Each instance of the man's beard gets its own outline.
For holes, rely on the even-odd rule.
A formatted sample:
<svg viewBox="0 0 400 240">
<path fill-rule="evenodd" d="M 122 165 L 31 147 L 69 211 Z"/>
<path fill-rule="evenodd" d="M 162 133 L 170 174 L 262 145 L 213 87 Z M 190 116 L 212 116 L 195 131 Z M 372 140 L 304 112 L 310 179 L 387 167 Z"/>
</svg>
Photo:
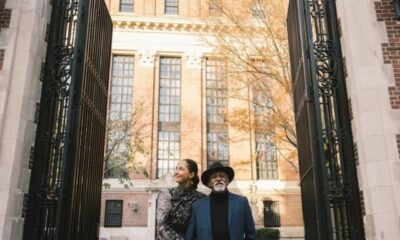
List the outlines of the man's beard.
<svg viewBox="0 0 400 240">
<path fill-rule="evenodd" d="M 217 182 L 213 184 L 213 191 L 216 192 L 222 192 L 226 191 L 226 186 L 225 182 L 224 182 L 220 181 L 222 182 Z"/>
</svg>

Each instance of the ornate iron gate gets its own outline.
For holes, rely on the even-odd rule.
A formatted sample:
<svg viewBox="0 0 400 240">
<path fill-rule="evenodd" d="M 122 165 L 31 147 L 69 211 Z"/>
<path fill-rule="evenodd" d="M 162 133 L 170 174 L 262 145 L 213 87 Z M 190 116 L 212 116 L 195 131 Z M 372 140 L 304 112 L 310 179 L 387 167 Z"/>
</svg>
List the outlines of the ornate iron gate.
<svg viewBox="0 0 400 240">
<path fill-rule="evenodd" d="M 351 128 L 342 59 L 335 4 L 335 0 L 290 0 L 288 20 L 288 30 L 292 73 L 293 88 L 300 169 L 302 198 L 306 239 L 333 240 L 340 240 L 349 239 L 360 240 L 365 239 L 361 211 Z"/>
<path fill-rule="evenodd" d="M 103 1 L 93 0 L 53 0 L 51 23 L 47 40 L 48 45 L 43 78 L 43 83 L 33 160 L 31 164 L 31 177 L 23 239 L 29 240 L 36 239 L 97 239 L 99 226 L 104 144 L 109 72 L 109 65 L 111 50 L 112 24 L 108 11 Z"/>
</svg>

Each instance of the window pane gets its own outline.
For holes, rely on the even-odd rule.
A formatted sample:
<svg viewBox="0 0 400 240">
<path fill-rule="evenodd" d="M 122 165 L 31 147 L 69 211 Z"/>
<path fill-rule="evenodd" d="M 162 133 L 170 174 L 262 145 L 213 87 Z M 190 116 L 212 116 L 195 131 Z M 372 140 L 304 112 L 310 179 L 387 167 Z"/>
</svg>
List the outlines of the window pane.
<svg viewBox="0 0 400 240">
<path fill-rule="evenodd" d="M 227 94 L 227 89 L 225 75 L 225 66 L 224 62 L 215 60 L 207 60 L 206 67 L 206 94 L 207 122 L 212 123 L 224 123 L 224 115 L 227 111 L 227 100 L 226 102 Z"/>
<path fill-rule="evenodd" d="M 165 0 L 165 14 L 172 14 L 176 15 L 178 14 L 179 4 L 179 0 Z"/>
<path fill-rule="evenodd" d="M 106 200 L 105 207 L 105 212 L 104 227 L 121 227 L 122 225 L 122 213 L 123 201 L 121 200 Z"/>
<path fill-rule="evenodd" d="M 178 132 L 158 132 L 158 151 L 157 162 L 157 177 L 160 177 L 164 175 L 168 172 L 173 173 L 175 169 L 176 163 L 180 158 L 179 154 L 180 150 L 180 140 Z"/>
<path fill-rule="evenodd" d="M 113 58 L 112 67 L 111 90 L 109 108 L 112 109 L 119 109 L 119 113 L 115 113 L 110 120 L 131 120 L 126 118 L 130 114 L 122 114 L 127 112 L 131 113 L 133 111 L 130 107 L 132 103 L 132 94 L 133 82 L 134 70 L 133 72 L 134 64 L 134 57 L 130 56 L 122 56 L 115 55 Z M 124 71 L 129 68 L 131 71 Z"/>
<path fill-rule="evenodd" d="M 253 5 L 251 9 L 252 13 L 252 15 L 254 18 L 258 18 L 262 19 L 266 17 L 265 16 L 264 10 L 261 4 L 259 3 L 253 3 Z"/>
<path fill-rule="evenodd" d="M 126 134 L 126 126 L 130 124 L 132 116 L 132 101 L 133 97 L 132 94 L 134 70 L 134 56 L 114 55 L 112 59 L 112 70 L 110 85 L 109 107 L 108 124 L 118 126 L 120 127 L 113 127 L 107 134 L 108 141 L 107 142 L 107 152 L 111 152 L 108 163 L 106 163 L 108 171 L 106 171 L 105 177 L 110 178 L 116 178 L 121 176 L 121 174 L 128 174 L 121 172 L 121 168 L 117 169 L 112 167 L 113 165 L 112 161 L 119 161 L 121 162 L 128 159 L 127 150 L 127 146 L 130 142 L 129 134 Z M 120 139 L 110 137 L 113 135 L 120 135 Z"/>
<path fill-rule="evenodd" d="M 277 201 L 264 201 L 264 226 L 267 227 L 280 227 L 280 219 L 279 202 Z"/>
<path fill-rule="evenodd" d="M 135 0 L 120 0 L 120 12 L 133 12 L 133 1 Z"/>
<path fill-rule="evenodd" d="M 180 104 L 179 100 L 180 96 L 180 88 L 175 86 L 180 86 L 180 82 L 181 66 L 180 58 L 160 58 L 160 78 L 159 101 L 159 117 L 160 121 L 165 122 L 179 122 L 180 110 Z"/>
<path fill-rule="evenodd" d="M 261 134 L 256 133 L 255 142 L 255 148 L 256 152 L 257 174 L 258 179 L 278 179 L 278 172 L 277 157 L 276 148 L 271 135 Z"/>
<path fill-rule="evenodd" d="M 228 143 L 227 133 L 223 132 L 215 133 L 217 132 L 209 132 L 207 135 L 207 157 L 208 163 L 209 165 L 216 161 L 219 161 L 224 164 L 228 164 L 228 158 L 229 154 Z"/>
</svg>

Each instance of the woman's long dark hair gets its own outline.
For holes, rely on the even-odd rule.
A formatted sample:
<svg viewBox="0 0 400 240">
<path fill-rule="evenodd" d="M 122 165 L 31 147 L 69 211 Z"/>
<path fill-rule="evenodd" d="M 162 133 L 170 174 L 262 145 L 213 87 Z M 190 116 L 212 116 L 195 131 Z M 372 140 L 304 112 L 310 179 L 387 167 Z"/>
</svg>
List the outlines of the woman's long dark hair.
<svg viewBox="0 0 400 240">
<path fill-rule="evenodd" d="M 194 160 L 190 159 L 182 159 L 186 162 L 189 172 L 193 172 L 194 173 L 194 177 L 192 179 L 192 187 L 193 189 L 197 189 L 197 185 L 199 184 L 198 167 L 196 162 Z"/>
</svg>

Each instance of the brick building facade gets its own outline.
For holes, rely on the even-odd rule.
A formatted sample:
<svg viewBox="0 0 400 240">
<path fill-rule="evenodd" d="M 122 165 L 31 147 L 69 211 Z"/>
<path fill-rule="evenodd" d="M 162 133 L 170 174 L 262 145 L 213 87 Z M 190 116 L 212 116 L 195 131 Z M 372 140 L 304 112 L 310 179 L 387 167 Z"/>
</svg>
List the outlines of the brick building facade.
<svg viewBox="0 0 400 240">
<path fill-rule="evenodd" d="M 367 239 L 400 239 L 400 170 L 399 141 L 400 130 L 398 65 L 399 23 L 396 19 L 395 8 L 392 0 L 336 0 L 336 6 L 340 22 L 342 50 L 346 64 L 348 97 L 352 107 L 352 126 L 358 166 L 358 176 L 362 198 L 365 231 Z M 28 191 L 30 171 L 29 161 L 35 136 L 35 112 L 37 108 L 41 90 L 40 73 L 44 60 L 46 45 L 45 36 L 47 27 L 50 21 L 51 1 L 43 0 L 0 0 L 0 66 L 0 238 L 6 240 L 21 240 L 24 215 L 24 196 Z M 189 79 L 201 79 L 203 64 L 200 59 L 200 68 L 196 70 L 196 49 L 199 56 L 210 51 L 207 47 L 203 49 L 193 38 L 187 38 L 188 32 L 207 28 L 207 26 L 195 23 L 198 15 L 206 14 L 199 9 L 209 9 L 205 1 L 179 1 L 179 12 L 191 17 L 192 21 L 186 22 L 183 18 L 175 16 L 164 18 L 164 1 L 134 1 L 135 10 L 130 13 L 122 13 L 119 9 L 119 1 L 106 0 L 112 13 L 115 27 L 113 55 L 134 55 L 136 70 L 133 84 L 145 84 L 141 87 L 135 85 L 135 96 L 152 99 L 150 91 L 146 92 L 146 84 L 153 84 L 155 80 L 155 67 L 159 66 L 159 56 L 182 56 L 182 75 Z M 132 234 L 137 234 L 144 239 L 149 236 L 148 227 L 155 223 L 150 216 L 154 216 L 154 205 L 159 189 L 168 187 L 172 184 L 171 175 L 157 180 L 153 165 L 151 179 L 143 178 L 135 181 L 133 189 L 117 188 L 119 184 L 109 181 L 113 187 L 104 191 L 103 204 L 104 210 L 106 200 L 123 200 L 123 227 L 111 228 L 101 228 L 102 232 L 109 231 L 111 235 L 123 237 Z M 268 200 L 278 201 L 281 212 L 281 225 L 297 226 L 301 221 L 300 207 L 293 207 L 300 203 L 297 184 L 289 185 L 282 181 L 263 180 L 256 183 L 257 191 Z M 231 184 L 232 190 L 247 195 L 255 190 L 253 182 L 246 180 L 246 174 L 239 174 L 238 180 Z M 203 149 L 196 149 L 183 153 L 180 157 L 191 157 L 199 161 L 203 171 L 205 166 Z M 188 98 L 195 94 L 198 82 L 193 80 L 187 93 Z M 151 41 L 161 36 L 166 37 L 166 42 L 156 44 Z M 284 170 L 279 170 L 279 178 L 292 179 Z M 201 135 L 189 135 L 186 139 L 198 139 Z M 186 132 L 191 132 L 190 124 L 181 122 L 185 125 Z M 151 79 L 151 82 L 134 81 L 138 78 Z M 177 42 L 173 40 L 177 36 L 185 40 Z M 150 32 L 154 34 L 152 38 L 144 37 Z M 190 141 L 182 141 L 187 146 L 191 146 Z M 288 194 L 280 194 L 284 191 L 293 191 Z M 162 48 L 167 44 L 171 49 Z M 294 213 L 285 216 L 284 212 Z M 202 186 L 200 190 L 207 191 Z"/>
<path fill-rule="evenodd" d="M 219 71 L 220 58 L 213 55 L 213 49 L 199 36 L 214 31 L 206 20 L 209 15 L 209 2 L 205 0 L 183 1 L 126 1 L 112 0 L 108 2 L 114 25 L 112 55 L 110 101 L 110 118 L 116 109 L 122 110 L 119 104 L 113 100 L 119 94 L 112 90 L 121 86 L 112 84 L 122 79 L 129 83 L 132 90 L 126 89 L 133 101 L 126 104 L 133 109 L 140 105 L 140 119 L 149 124 L 143 125 L 145 144 L 149 152 L 147 156 L 138 156 L 136 160 L 146 169 L 148 177 L 131 173 L 133 187 L 127 188 L 119 184 L 117 179 L 105 178 L 105 182 L 111 186 L 103 191 L 103 209 L 101 217 L 101 233 L 113 239 L 121 238 L 136 239 L 154 239 L 156 198 L 159 190 L 175 186 L 172 177 L 176 163 L 179 159 L 190 158 L 198 162 L 200 173 L 204 171 L 210 162 L 210 146 L 214 144 L 219 146 L 220 160 L 228 162 L 235 171 L 235 180 L 229 186 L 231 191 L 247 196 L 252 208 L 257 227 L 276 227 L 280 229 L 282 238 L 303 239 L 301 204 L 297 169 L 280 157 L 273 160 L 274 167 L 265 166 L 262 171 L 256 166 L 254 153 L 256 144 L 254 133 L 238 131 L 231 127 L 225 132 L 212 132 L 209 128 L 212 117 L 206 109 L 209 89 L 207 83 L 217 78 L 214 71 Z M 227 98 L 227 105 L 218 107 L 226 108 L 228 112 L 241 103 L 247 107 L 247 103 Z M 111 208 L 118 211 L 119 222 L 112 222 Z M 180 100 L 172 104 L 163 102 L 164 97 L 171 99 L 177 96 Z M 172 90 L 169 86 L 178 86 L 177 94 L 172 97 L 167 93 Z M 163 155 L 163 144 L 167 144 L 171 154 Z M 165 116 L 174 118 L 175 114 L 180 116 L 171 123 Z M 198 190 L 208 193 L 208 189 L 201 185 Z M 167 80 L 174 82 L 167 86 L 162 83 Z M 225 135 L 228 140 L 221 144 Z M 165 73 L 166 69 L 172 69 L 170 73 Z"/>
</svg>

